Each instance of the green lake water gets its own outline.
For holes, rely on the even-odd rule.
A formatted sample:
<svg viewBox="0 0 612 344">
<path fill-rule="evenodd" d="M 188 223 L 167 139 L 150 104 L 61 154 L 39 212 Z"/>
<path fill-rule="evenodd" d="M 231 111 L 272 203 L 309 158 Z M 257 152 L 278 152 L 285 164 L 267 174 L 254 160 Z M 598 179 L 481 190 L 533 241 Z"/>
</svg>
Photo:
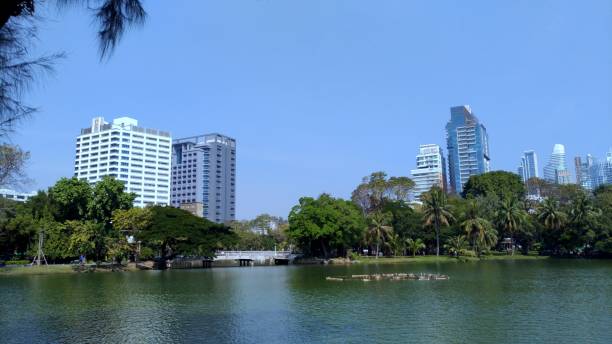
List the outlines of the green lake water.
<svg viewBox="0 0 612 344">
<path fill-rule="evenodd" d="M 457 263 L 335 266 L 284 266 L 227 268 L 188 270 L 27 276 L 0 276 L 0 343 L 7 343 L 278 343 L 612 343 L 612 261 L 562 260 L 550 259 L 534 261 L 500 261 Z M 349 281 L 339 282 L 325 281 L 325 277 L 376 272 L 426 272 L 448 274 L 450 281 Z"/>
</svg>

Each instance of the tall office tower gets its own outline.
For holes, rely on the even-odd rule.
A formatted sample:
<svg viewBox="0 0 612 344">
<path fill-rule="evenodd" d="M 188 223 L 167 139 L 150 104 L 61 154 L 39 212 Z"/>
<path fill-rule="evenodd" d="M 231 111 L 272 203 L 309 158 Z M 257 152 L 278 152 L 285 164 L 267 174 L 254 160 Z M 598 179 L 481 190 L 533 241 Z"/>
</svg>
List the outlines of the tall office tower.
<svg viewBox="0 0 612 344">
<path fill-rule="evenodd" d="M 597 161 L 590 155 L 592 154 L 587 154 L 584 160 L 584 162 L 580 156 L 575 157 L 576 184 L 582 187 L 587 190 L 593 190 L 598 183 L 597 177 L 598 171 Z"/>
<path fill-rule="evenodd" d="M 236 141 L 229 137 L 217 133 L 185 138 L 174 140 L 172 147 L 172 206 L 181 207 L 217 223 L 227 223 L 235 220 L 236 146 Z"/>
<path fill-rule="evenodd" d="M 524 166 L 525 164 L 524 158 L 521 158 L 521 163 L 518 167 L 517 169 L 517 173 L 521 178 L 522 181 L 525 182 L 529 179 L 526 177 L 525 170 Z"/>
<path fill-rule="evenodd" d="M 607 152 L 606 161 L 604 167 L 603 176 L 604 174 L 604 183 L 607 184 L 612 184 L 612 149 L 611 147 L 608 153 Z"/>
<path fill-rule="evenodd" d="M 550 158 L 548 164 L 544 168 L 544 179 L 552 183 L 561 184 L 570 184 L 570 175 L 566 165 L 565 154 L 565 149 L 564 145 L 560 144 L 555 144 Z"/>
<path fill-rule="evenodd" d="M 74 172 L 74 176 L 87 181 L 91 184 L 97 183 L 104 176 L 111 176 L 125 184 L 125 191 L 135 193 L 137 197 L 134 202 L 135 206 L 141 207 L 154 204 L 163 205 L 168 205 L 170 201 L 170 163 L 171 135 L 167 132 L 139 127 L 137 120 L 127 117 L 116 118 L 110 123 L 105 122 L 103 117 L 97 117 L 92 120 L 92 126 L 82 129 L 76 140 L 76 154 Z"/>
<path fill-rule="evenodd" d="M 468 105 L 451 107 L 451 118 L 446 127 L 446 134 L 449 166 L 450 188 L 451 193 L 461 193 L 463 186 L 471 176 L 485 173 L 490 171 L 490 159 L 488 139 L 488 135 L 485 126 L 481 124 Z"/>
<path fill-rule="evenodd" d="M 429 191 L 431 187 L 435 185 L 438 186 L 444 190 L 446 189 L 446 172 L 445 161 L 441 147 L 436 144 L 425 144 L 419 146 L 419 153 L 416 157 L 416 169 L 411 170 L 411 174 L 415 184 L 413 192 L 413 196 L 418 200 L 423 192 Z"/>
<path fill-rule="evenodd" d="M 539 176 L 538 167 L 538 162 L 537 155 L 534 150 L 529 150 L 524 152 L 523 156 L 521 159 L 521 163 L 520 170 L 522 170 L 522 173 L 519 173 L 524 183 L 531 178 L 537 177 Z"/>
</svg>

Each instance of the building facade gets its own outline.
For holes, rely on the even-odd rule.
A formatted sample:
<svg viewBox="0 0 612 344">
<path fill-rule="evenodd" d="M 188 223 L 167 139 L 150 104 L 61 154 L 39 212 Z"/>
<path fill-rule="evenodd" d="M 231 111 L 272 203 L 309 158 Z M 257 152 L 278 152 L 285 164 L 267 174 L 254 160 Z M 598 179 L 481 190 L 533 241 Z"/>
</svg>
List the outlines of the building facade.
<svg viewBox="0 0 612 344">
<path fill-rule="evenodd" d="M 576 183 L 587 190 L 594 190 L 601 185 L 612 184 L 612 149 L 603 160 L 598 160 L 589 154 L 583 159 L 580 157 L 575 157 Z"/>
<path fill-rule="evenodd" d="M 203 205 L 198 215 L 218 223 L 227 223 L 235 220 L 236 160 L 236 141 L 232 138 L 215 133 L 204 135 L 174 140 L 172 147 L 172 181 L 171 202 L 173 206 L 178 207 L 187 203 L 199 203 Z"/>
<path fill-rule="evenodd" d="M 421 194 L 430 190 L 432 186 L 437 186 L 445 190 L 447 185 L 446 176 L 446 164 L 442 149 L 438 144 L 425 144 L 419 146 L 419 153 L 416 157 L 416 168 L 411 171 L 411 175 L 415 185 L 413 191 L 413 195 L 414 199 L 419 200 Z"/>
<path fill-rule="evenodd" d="M 446 127 L 446 133 L 450 186 L 450 192 L 457 194 L 462 193 L 464 185 L 471 176 L 489 172 L 490 168 L 489 139 L 485 126 L 481 124 L 468 105 L 451 107 L 451 118 Z"/>
<path fill-rule="evenodd" d="M 560 144 L 555 144 L 550 158 L 548 163 L 544 168 L 544 179 L 549 182 L 557 184 L 570 184 L 570 174 L 566 164 L 565 149 L 564 145 Z"/>
<path fill-rule="evenodd" d="M 76 140 L 76 151 L 74 169 L 74 176 L 87 181 L 91 184 L 95 184 L 105 176 L 111 176 L 125 184 L 125 191 L 135 193 L 137 197 L 134 202 L 134 206 L 143 207 L 149 205 L 170 205 L 171 135 L 167 132 L 154 129 L 139 127 L 137 120 L 127 117 L 116 118 L 110 124 L 101 117 L 93 118 L 91 127 L 82 129 Z"/>
<path fill-rule="evenodd" d="M 38 193 L 34 192 L 26 193 L 28 192 L 21 192 L 10 189 L 0 189 L 0 197 L 3 198 L 8 199 L 19 202 L 25 202 L 30 198 L 36 195 Z"/>
<path fill-rule="evenodd" d="M 527 182 L 530 178 L 539 177 L 538 166 L 538 162 L 537 155 L 534 150 L 524 151 L 522 158 L 521 156 L 521 161 L 520 165 L 518 169 L 518 173 L 521 178 L 523 182 Z"/>
</svg>

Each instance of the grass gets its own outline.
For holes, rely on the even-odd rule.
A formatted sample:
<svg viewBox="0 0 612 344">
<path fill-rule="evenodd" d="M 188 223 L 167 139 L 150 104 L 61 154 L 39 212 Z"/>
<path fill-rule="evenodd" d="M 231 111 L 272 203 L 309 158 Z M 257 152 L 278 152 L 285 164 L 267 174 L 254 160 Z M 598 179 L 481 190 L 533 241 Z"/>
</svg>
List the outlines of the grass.
<svg viewBox="0 0 612 344">
<path fill-rule="evenodd" d="M 75 273 L 76 272 L 71 265 L 67 265 L 61 264 L 62 265 L 32 266 L 22 266 L 6 267 L 0 268 L 0 276 L 32 275 L 56 274 Z"/>
<path fill-rule="evenodd" d="M 0 268 L 0 276 L 36 275 L 59 274 L 79 273 L 90 272 L 112 272 L 113 268 L 102 266 L 97 267 L 92 265 L 88 265 L 79 271 L 77 265 L 59 264 L 49 264 L 51 265 L 33 266 L 12 266 Z M 130 266 L 123 266 L 118 269 L 116 267 L 114 271 L 140 271 L 136 267 Z"/>
<path fill-rule="evenodd" d="M 514 255 L 492 255 L 482 256 L 482 258 L 460 256 L 459 258 L 447 256 L 439 256 L 439 257 L 432 255 L 414 257 L 410 256 L 380 257 L 379 258 L 368 256 L 361 256 L 357 259 L 360 264 L 379 264 L 420 263 L 451 262 L 479 261 L 498 260 L 536 260 L 549 258 L 545 256 L 529 256 L 516 254 Z"/>
</svg>

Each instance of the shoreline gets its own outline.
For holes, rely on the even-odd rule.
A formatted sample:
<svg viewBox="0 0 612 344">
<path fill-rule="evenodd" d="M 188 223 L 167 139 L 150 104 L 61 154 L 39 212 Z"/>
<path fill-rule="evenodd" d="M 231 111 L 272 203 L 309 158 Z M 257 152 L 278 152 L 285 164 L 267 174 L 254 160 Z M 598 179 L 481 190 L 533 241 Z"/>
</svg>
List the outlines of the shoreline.
<svg viewBox="0 0 612 344">
<path fill-rule="evenodd" d="M 470 257 L 431 256 L 418 256 L 414 257 L 410 256 L 392 257 L 360 257 L 356 260 L 351 262 L 330 260 L 328 264 L 320 264 L 323 265 L 376 265 L 401 264 L 447 263 L 485 262 L 488 261 L 528 261 L 552 259 L 556 257 L 546 256 L 530 256 L 518 255 L 486 256 L 482 258 Z M 75 265 L 65 264 L 52 264 L 45 266 L 9 266 L 0 268 L 0 276 L 50 275 L 65 274 L 103 273 L 118 272 L 129 272 L 148 271 L 129 266 L 123 266 L 115 269 L 91 266 L 86 271 L 79 271 Z M 302 264 L 299 263 L 290 265 L 320 265 L 318 264 Z M 213 268 L 233 267 L 231 266 L 212 266 Z M 255 265 L 258 266 L 271 266 L 269 265 Z"/>
</svg>

